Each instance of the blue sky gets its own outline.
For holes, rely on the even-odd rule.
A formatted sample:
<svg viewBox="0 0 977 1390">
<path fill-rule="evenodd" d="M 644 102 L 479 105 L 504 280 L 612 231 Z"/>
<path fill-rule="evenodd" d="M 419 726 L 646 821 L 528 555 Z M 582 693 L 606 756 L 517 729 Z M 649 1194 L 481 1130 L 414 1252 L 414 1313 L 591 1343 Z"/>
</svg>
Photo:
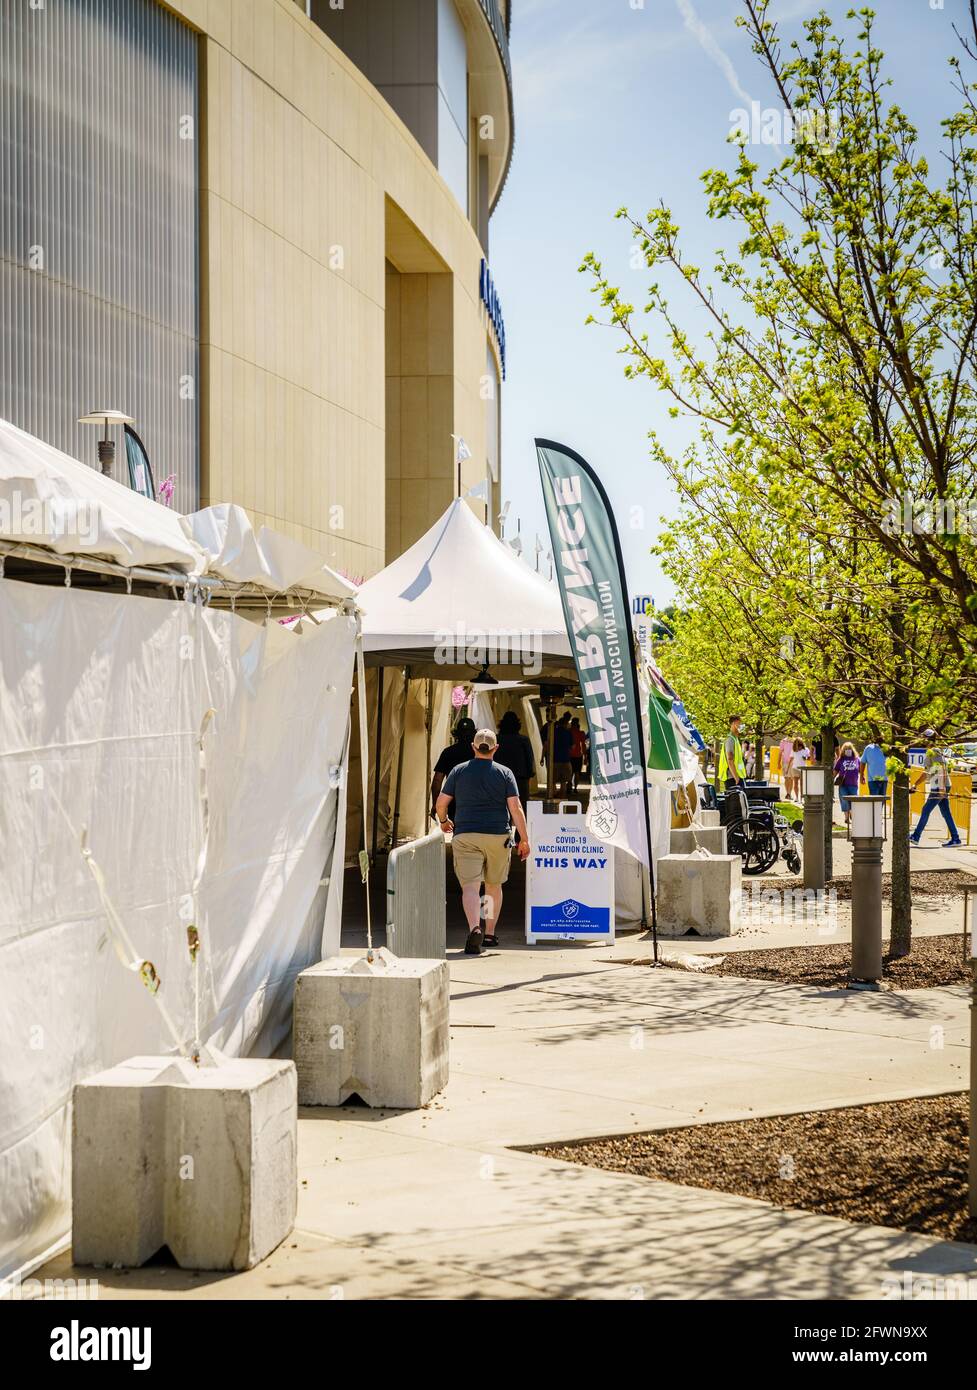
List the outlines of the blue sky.
<svg viewBox="0 0 977 1390">
<path fill-rule="evenodd" d="M 537 532 L 549 548 L 532 439 L 538 435 L 566 442 L 591 462 L 605 482 L 619 520 L 632 592 L 650 593 L 660 605 L 672 595 L 649 551 L 662 516 L 676 509 L 670 483 L 650 462 L 646 432 L 653 427 L 679 449 L 690 426 L 668 420 L 664 400 L 647 381 L 626 382 L 611 331 L 583 323 L 597 305 L 577 267 L 586 251 L 596 250 L 612 279 L 639 305 L 650 275 L 629 267 L 630 237 L 613 212 L 623 204 L 641 214 L 663 198 L 683 229 L 691 261 L 706 268 L 727 233 L 704 216 L 699 173 L 732 159 L 726 144 L 732 110 L 756 98 L 764 108 L 778 105 L 736 20 L 738 0 L 594 0 L 513 0 L 512 44 L 517 143 L 509 179 L 491 227 L 491 265 L 505 313 L 509 375 L 503 395 L 503 494 L 511 503 L 506 535 L 512 536 L 518 515 L 530 558 Z M 930 142 L 955 104 L 946 61 L 957 48 L 951 25 L 965 22 L 964 0 L 876 0 L 877 40 L 885 50 L 895 98 Z M 843 22 L 849 1 L 773 0 L 770 17 L 784 21 L 784 38 L 799 37 L 803 19 L 823 8 Z M 644 527 L 631 528 L 634 506 L 644 510 Z"/>
</svg>

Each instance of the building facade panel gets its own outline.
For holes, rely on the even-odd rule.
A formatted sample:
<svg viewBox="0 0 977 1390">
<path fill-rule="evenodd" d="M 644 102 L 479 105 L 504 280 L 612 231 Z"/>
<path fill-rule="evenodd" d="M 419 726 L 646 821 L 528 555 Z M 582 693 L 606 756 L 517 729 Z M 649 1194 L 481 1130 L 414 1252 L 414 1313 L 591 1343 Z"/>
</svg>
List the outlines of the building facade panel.
<svg viewBox="0 0 977 1390">
<path fill-rule="evenodd" d="M 4 46 L 3 134 L 11 151 L 0 177 L 0 268 L 6 310 L 0 388 L 4 413 L 79 457 L 94 458 L 94 438 L 73 421 L 98 403 L 134 414 L 160 475 L 179 473 L 179 507 L 229 500 L 249 507 L 255 519 L 301 539 L 353 576 L 368 576 L 427 529 L 456 493 L 456 442 L 463 438 L 472 457 L 461 468 L 464 489 L 484 481 L 490 431 L 480 388 L 492 336 L 478 290 L 485 208 L 472 206 L 496 195 L 506 141 L 487 154 L 472 147 L 472 120 L 487 103 L 503 113 L 508 94 L 488 13 L 479 0 L 367 0 L 345 6 L 349 24 L 371 11 L 385 20 L 343 36 L 344 52 L 295 0 L 66 0 L 36 13 L 72 13 L 88 29 L 82 72 L 45 70 L 32 98 L 23 79 L 28 6 L 3 6 L 21 27 Z M 85 128 L 87 140 L 58 147 L 61 183 L 77 182 L 66 196 L 66 238 L 33 232 L 24 150 L 41 166 L 61 137 L 41 134 L 37 113 Z M 414 85 L 432 93 L 434 155 L 394 109 L 392 92 Z M 58 263 L 42 298 L 22 259 L 31 238 L 49 241 Z M 459 169 L 437 169 L 439 121 L 456 136 Z M 192 381 L 192 408 L 178 412 L 170 382 Z M 194 116 L 191 141 L 168 140 L 178 113 Z M 62 212 L 54 194 L 45 215 Z"/>
<path fill-rule="evenodd" d="M 4 4 L 0 9 L 0 357 L 0 415 L 80 459 L 95 462 L 97 432 L 76 419 L 96 407 L 121 410 L 135 418 L 159 479 L 175 473 L 177 505 L 191 510 L 198 496 L 198 460 L 197 40 L 191 29 L 151 0 L 65 0 L 57 5 Z M 122 477 L 120 449 L 115 470 Z"/>
</svg>

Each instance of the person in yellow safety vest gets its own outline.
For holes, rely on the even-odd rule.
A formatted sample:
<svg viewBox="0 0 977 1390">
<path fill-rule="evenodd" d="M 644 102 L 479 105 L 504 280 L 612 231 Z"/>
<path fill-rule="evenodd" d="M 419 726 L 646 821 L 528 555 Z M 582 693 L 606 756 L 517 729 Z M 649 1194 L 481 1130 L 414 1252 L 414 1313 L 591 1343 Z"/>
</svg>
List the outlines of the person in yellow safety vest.
<svg viewBox="0 0 977 1390">
<path fill-rule="evenodd" d="M 734 714 L 729 721 L 729 731 L 721 746 L 719 760 L 718 777 L 719 785 L 726 790 L 745 785 L 746 773 L 744 757 L 739 737 L 741 721 L 740 716 Z"/>
</svg>

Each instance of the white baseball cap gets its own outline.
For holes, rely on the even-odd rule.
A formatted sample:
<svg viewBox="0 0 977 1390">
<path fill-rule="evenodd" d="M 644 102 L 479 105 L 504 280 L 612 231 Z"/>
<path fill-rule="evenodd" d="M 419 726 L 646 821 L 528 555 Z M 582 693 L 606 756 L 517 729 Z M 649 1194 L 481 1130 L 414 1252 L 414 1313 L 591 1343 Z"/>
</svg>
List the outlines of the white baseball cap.
<svg viewBox="0 0 977 1390">
<path fill-rule="evenodd" d="M 485 752 L 490 751 L 497 747 L 497 738 L 495 733 L 490 729 L 482 729 L 477 731 L 473 740 L 473 744 L 476 750 Z"/>
</svg>

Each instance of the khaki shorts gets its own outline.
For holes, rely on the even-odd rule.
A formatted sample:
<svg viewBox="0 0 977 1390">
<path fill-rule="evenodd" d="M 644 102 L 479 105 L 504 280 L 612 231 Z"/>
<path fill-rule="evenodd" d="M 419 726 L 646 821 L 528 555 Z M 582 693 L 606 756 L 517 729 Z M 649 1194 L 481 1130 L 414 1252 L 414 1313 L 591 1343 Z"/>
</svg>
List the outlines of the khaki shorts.
<svg viewBox="0 0 977 1390">
<path fill-rule="evenodd" d="M 477 883 L 501 884 L 506 882 L 510 866 L 511 850 L 507 845 L 508 835 L 470 832 L 452 836 L 452 855 L 455 874 L 461 886 Z"/>
</svg>

